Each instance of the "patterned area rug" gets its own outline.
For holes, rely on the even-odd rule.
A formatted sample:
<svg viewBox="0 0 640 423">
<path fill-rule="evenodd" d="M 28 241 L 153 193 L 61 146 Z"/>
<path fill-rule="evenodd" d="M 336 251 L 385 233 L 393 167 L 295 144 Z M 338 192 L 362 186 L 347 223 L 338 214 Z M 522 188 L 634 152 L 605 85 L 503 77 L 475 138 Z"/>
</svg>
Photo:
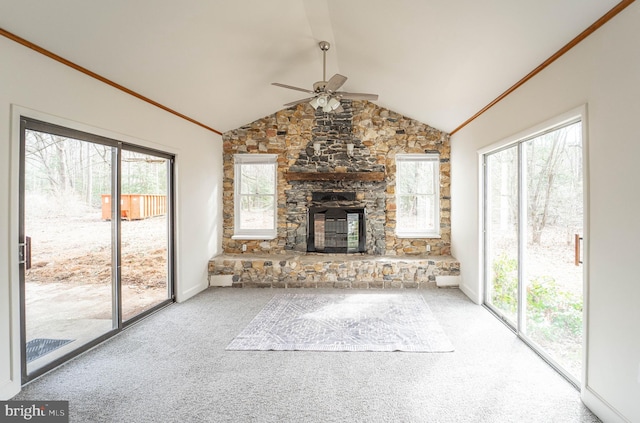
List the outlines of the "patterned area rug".
<svg viewBox="0 0 640 423">
<path fill-rule="evenodd" d="M 339 294 L 288 293 L 275 295 L 270 301 L 238 336 L 227 346 L 226 350 L 292 350 L 315 351 L 396 351 L 419 352 L 452 352 L 453 347 L 421 295 L 409 293 Z"/>
<path fill-rule="evenodd" d="M 43 356 L 73 341 L 69 339 L 56 339 L 40 338 L 36 338 L 32 340 L 27 342 L 26 347 L 27 358 L 27 362 L 30 362 Z"/>
</svg>

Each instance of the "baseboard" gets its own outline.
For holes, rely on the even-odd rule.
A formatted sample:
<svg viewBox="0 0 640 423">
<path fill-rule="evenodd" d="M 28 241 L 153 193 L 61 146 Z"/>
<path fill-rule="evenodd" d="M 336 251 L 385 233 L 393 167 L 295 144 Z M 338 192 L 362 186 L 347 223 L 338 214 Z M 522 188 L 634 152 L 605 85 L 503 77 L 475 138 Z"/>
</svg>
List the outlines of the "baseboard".
<svg viewBox="0 0 640 423">
<path fill-rule="evenodd" d="M 187 300 L 208 288 L 208 281 L 206 282 L 198 285 L 183 292 L 181 292 L 177 293 L 176 297 L 176 301 L 179 302 L 183 302 Z"/>
<path fill-rule="evenodd" d="M 0 388 L 0 400 L 3 401 L 9 400 L 19 393 L 21 389 L 21 385 L 20 382 L 13 380 L 7 380 Z"/>
<path fill-rule="evenodd" d="M 586 406 L 604 422 L 609 423 L 630 423 L 632 422 L 623 416 L 609 404 L 589 388 L 586 387 L 581 390 L 581 399 Z"/>
<path fill-rule="evenodd" d="M 471 290 L 464 284 L 459 284 L 459 289 L 472 301 L 477 304 L 481 304 L 482 302 L 479 298 L 479 297 L 478 293 Z"/>
</svg>

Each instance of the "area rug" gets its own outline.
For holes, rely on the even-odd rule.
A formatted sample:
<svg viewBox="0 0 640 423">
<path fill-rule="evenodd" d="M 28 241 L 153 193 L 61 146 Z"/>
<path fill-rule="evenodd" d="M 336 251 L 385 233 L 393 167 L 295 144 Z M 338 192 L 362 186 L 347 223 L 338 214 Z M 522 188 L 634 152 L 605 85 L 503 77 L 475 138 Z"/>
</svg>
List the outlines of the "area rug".
<svg viewBox="0 0 640 423">
<path fill-rule="evenodd" d="M 69 339 L 58 339 L 40 338 L 36 338 L 32 340 L 27 342 L 26 347 L 27 362 L 30 362 L 43 356 L 73 341 Z"/>
<path fill-rule="evenodd" d="M 226 350 L 266 350 L 335 351 L 363 351 L 452 352 L 454 348 L 421 295 L 412 293 L 349 293 L 341 294 L 285 293 L 276 294 L 240 334 L 227 346 Z"/>
</svg>

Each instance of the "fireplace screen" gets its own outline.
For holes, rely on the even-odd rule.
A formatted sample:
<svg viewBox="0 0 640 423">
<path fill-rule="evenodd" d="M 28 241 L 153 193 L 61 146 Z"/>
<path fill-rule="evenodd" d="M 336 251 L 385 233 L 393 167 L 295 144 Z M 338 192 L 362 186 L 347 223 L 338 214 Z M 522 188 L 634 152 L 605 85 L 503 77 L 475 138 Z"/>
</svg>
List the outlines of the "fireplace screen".
<svg viewBox="0 0 640 423">
<path fill-rule="evenodd" d="M 365 210 L 361 208 L 341 208 L 313 207 L 309 209 L 308 218 L 307 251 L 312 252 L 341 253 L 365 252 Z"/>
</svg>

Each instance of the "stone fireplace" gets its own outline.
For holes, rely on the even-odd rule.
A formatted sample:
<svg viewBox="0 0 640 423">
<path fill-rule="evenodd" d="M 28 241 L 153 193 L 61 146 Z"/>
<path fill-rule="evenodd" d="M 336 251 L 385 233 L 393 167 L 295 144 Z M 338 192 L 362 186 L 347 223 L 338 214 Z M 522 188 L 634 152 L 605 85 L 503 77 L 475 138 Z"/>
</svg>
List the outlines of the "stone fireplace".
<svg viewBox="0 0 640 423">
<path fill-rule="evenodd" d="M 307 103 L 286 109 L 224 134 L 223 251 L 227 254 L 282 254 L 319 252 L 314 230 L 313 249 L 309 250 L 310 225 L 316 221 L 309 221 L 310 212 L 317 213 L 319 208 L 357 210 L 337 219 L 356 220 L 355 213 L 362 213 L 364 237 L 358 237 L 358 253 L 376 256 L 433 256 L 450 254 L 449 135 L 429 126 L 365 101 L 343 101 L 343 112 L 328 114 L 314 110 Z M 410 239 L 397 237 L 395 231 L 396 214 L 395 193 L 395 155 L 402 153 L 438 153 L 440 157 L 440 238 Z M 234 192 L 233 167 L 235 154 L 261 154 L 277 154 L 277 237 L 273 239 L 233 239 L 233 220 Z M 331 193 L 335 197 L 321 198 L 317 193 Z M 347 246 L 347 252 L 355 252 L 353 247 Z M 332 209 L 328 216 L 334 220 Z M 324 249 L 327 250 L 326 231 Z"/>
<path fill-rule="evenodd" d="M 429 126 L 365 101 L 342 101 L 344 112 L 325 114 L 304 103 L 278 112 L 223 134 L 224 173 L 223 186 L 223 253 L 209 262 L 210 284 L 222 286 L 290 288 L 424 288 L 458 283 L 459 263 L 450 254 L 449 135 Z M 440 160 L 440 237 L 419 239 L 397 237 L 396 232 L 396 154 L 412 154 L 417 153 L 438 153 Z M 277 236 L 272 239 L 234 239 L 234 154 L 277 154 Z"/>
</svg>

